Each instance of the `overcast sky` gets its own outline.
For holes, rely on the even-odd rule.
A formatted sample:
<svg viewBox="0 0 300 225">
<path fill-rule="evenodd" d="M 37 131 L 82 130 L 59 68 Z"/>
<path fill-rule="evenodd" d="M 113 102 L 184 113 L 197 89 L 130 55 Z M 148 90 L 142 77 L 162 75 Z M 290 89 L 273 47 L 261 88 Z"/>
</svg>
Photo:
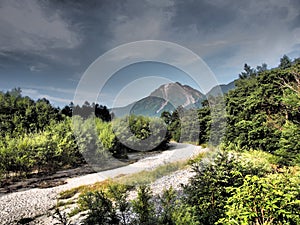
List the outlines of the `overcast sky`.
<svg viewBox="0 0 300 225">
<path fill-rule="evenodd" d="M 84 0 L 80 1 L 64 0 L 44 0 L 40 1 L 18 0 L 0 0 L 0 90 L 5 90 L 21 86 L 24 95 L 28 95 L 35 98 L 47 97 L 53 104 L 61 106 L 67 104 L 73 100 L 75 90 L 84 72 L 92 62 L 107 51 L 125 43 L 142 40 L 162 40 L 176 43 L 191 50 L 200 56 L 216 76 L 219 83 L 227 83 L 235 79 L 242 70 L 245 62 L 254 67 L 266 62 L 270 68 L 277 66 L 281 57 L 285 54 L 292 58 L 300 57 L 300 0 L 266 0 L 262 1 L 214 0 L 144 0 Z M 118 81 L 108 83 L 100 98 L 103 104 L 111 105 L 113 96 L 120 93 L 121 88 Z M 148 72 L 149 76 L 156 76 L 160 73 L 175 73 L 172 80 L 192 85 L 184 75 L 167 66 L 159 71 L 160 67 L 153 63 L 152 74 Z M 145 88 L 136 88 L 135 94 L 131 93 L 120 105 L 124 104 L 147 95 L 153 88 L 167 80 L 159 79 Z M 124 69 L 123 76 L 119 75 L 118 80 L 122 81 L 127 79 L 129 69 Z M 140 66 L 137 71 L 142 71 Z"/>
</svg>

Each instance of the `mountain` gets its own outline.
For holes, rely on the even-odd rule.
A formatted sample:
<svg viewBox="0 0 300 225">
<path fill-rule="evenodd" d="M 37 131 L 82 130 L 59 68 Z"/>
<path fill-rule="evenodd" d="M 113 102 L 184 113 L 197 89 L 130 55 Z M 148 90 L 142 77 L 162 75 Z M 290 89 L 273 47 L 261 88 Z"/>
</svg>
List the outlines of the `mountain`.
<svg viewBox="0 0 300 225">
<path fill-rule="evenodd" d="M 151 116 L 159 116 L 164 111 L 174 111 L 179 105 L 185 108 L 200 107 L 202 101 L 206 99 L 205 95 L 197 90 L 192 88 L 187 85 L 183 85 L 178 82 L 174 83 L 170 83 L 162 85 L 151 93 L 150 95 L 138 101 L 124 107 L 122 107 L 111 109 L 111 112 L 117 117 L 121 117 L 127 114 L 131 114 Z"/>
<path fill-rule="evenodd" d="M 219 91 L 218 87 L 220 87 L 223 93 L 224 94 L 228 93 L 231 90 L 235 88 L 235 81 L 233 81 L 227 84 L 224 84 L 217 86 L 213 87 L 206 95 L 207 96 L 217 96 L 219 92 Z"/>
<path fill-rule="evenodd" d="M 173 112 L 179 105 L 186 109 L 195 107 L 200 109 L 202 101 L 206 99 L 206 96 L 217 96 L 219 92 L 218 88 L 219 86 L 224 94 L 231 90 L 235 88 L 234 81 L 233 81 L 228 84 L 219 85 L 214 87 L 205 95 L 199 91 L 187 85 L 183 85 L 178 82 L 174 83 L 170 83 L 162 85 L 151 93 L 150 95 L 140 100 L 123 107 L 114 108 L 110 110 L 116 117 L 121 117 L 130 114 L 150 116 L 160 116 L 163 111 Z"/>
<path fill-rule="evenodd" d="M 182 107 L 187 108 L 194 106 L 199 100 L 203 100 L 205 99 L 205 95 L 198 91 L 199 90 L 194 89 L 187 85 L 182 85 L 181 83 L 177 82 L 175 83 L 169 83 L 161 86 L 150 94 L 150 96 L 153 96 L 161 98 L 166 100 L 172 104 L 172 105 L 177 107 L 181 105 Z"/>
</svg>

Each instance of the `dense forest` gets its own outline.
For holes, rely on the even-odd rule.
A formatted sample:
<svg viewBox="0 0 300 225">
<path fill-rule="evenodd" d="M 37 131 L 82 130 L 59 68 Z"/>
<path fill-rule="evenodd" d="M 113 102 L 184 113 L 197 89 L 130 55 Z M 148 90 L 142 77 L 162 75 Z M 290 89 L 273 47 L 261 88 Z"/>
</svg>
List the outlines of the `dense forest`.
<svg viewBox="0 0 300 225">
<path fill-rule="evenodd" d="M 252 68 L 246 64 L 235 83 L 236 88 L 225 95 L 226 109 L 227 114 L 225 119 L 212 117 L 209 102 L 218 102 L 220 97 L 208 96 L 209 101 L 204 101 L 201 108 L 197 109 L 199 130 L 190 129 L 189 135 L 184 141 L 200 144 L 215 143 L 211 138 L 211 126 L 213 122 L 221 126 L 226 123 L 226 129 L 220 132 L 221 145 L 210 147 L 217 150 L 207 156 L 207 160 L 194 161 L 192 167 L 196 174 L 184 188 L 184 194 L 180 198 L 170 190 L 166 190 L 161 202 L 161 211 L 156 213 L 153 209 L 151 192 L 145 187 L 141 187 L 137 200 L 131 205 L 137 216 L 133 224 L 300 224 L 300 189 L 300 141 L 300 59 L 291 60 L 284 55 L 277 68 L 268 69 L 266 64 Z M 48 100 L 42 99 L 35 101 L 21 94 L 21 89 L 14 89 L 5 93 L 0 91 L 0 180 L 6 180 L 11 177 L 25 177 L 34 172 L 52 172 L 60 169 L 73 167 L 86 163 L 86 159 L 101 160 L 109 157 L 126 158 L 128 152 L 136 150 L 118 139 L 123 135 L 124 139 L 137 138 L 144 141 L 151 136 L 153 142 L 158 141 L 156 149 L 166 149 L 170 140 L 181 141 L 182 126 L 193 127 L 194 120 L 189 119 L 189 115 L 195 113 L 181 107 L 172 112 L 162 112 L 161 119 L 132 115 L 122 118 L 112 120 L 108 109 L 103 105 L 85 103 L 81 106 L 68 105 L 61 109 L 53 107 Z M 126 189 L 118 190 L 119 195 L 113 196 L 117 202 L 125 204 L 125 208 L 111 202 L 111 198 L 104 192 L 88 193 L 82 200 L 83 207 L 91 210 L 85 224 L 130 224 L 118 218 L 118 213 L 126 213 L 129 207 L 123 197 L 127 194 Z M 107 207 L 105 212 L 100 210 L 95 204 Z M 165 126 L 167 131 L 163 138 L 159 139 Z M 186 118 L 181 117 L 183 110 Z M 129 132 L 124 128 L 129 126 Z"/>
</svg>

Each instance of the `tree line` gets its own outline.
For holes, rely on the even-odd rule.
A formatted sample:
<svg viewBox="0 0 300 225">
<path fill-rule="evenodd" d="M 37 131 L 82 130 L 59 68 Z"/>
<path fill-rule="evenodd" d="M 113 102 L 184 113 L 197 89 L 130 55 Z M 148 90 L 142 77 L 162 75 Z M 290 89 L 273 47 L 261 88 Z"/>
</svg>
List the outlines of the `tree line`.
<svg viewBox="0 0 300 225">
<path fill-rule="evenodd" d="M 161 142 L 156 144 L 156 149 L 162 149 L 166 148 L 170 138 L 168 134 L 161 139 L 157 139 L 160 135 L 161 129 L 163 125 L 161 120 L 158 119 L 132 115 L 124 118 L 111 121 L 111 115 L 107 107 L 98 104 L 85 102 L 82 106 L 71 104 L 61 109 L 52 106 L 48 100 L 44 98 L 35 101 L 27 96 L 22 96 L 20 87 L 4 93 L 0 91 L 0 166 L 0 179 L 12 177 L 25 177 L 33 172 L 38 173 L 51 173 L 61 169 L 75 167 L 92 160 L 91 163 L 100 163 L 105 162 L 109 163 L 109 157 L 126 158 L 128 152 L 135 150 L 124 144 L 118 139 L 115 133 L 125 136 L 122 139 L 135 136 L 139 139 L 144 140 L 151 136 L 154 141 L 158 140 Z M 129 128 L 127 131 L 123 129 L 126 124 Z"/>
<path fill-rule="evenodd" d="M 245 63 L 244 71 L 239 74 L 239 78 L 235 82 L 235 88 L 224 96 L 226 107 L 226 115 L 215 118 L 212 117 L 210 102 L 218 102 L 218 96 L 207 96 L 208 100 L 203 101 L 201 109 L 197 109 L 199 129 L 195 131 L 191 130 L 190 135 L 187 141 L 203 144 L 211 140 L 213 131 L 211 126 L 213 121 L 219 125 L 220 129 L 227 128 L 223 131 L 219 130 L 215 133 L 220 133 L 221 143 L 228 148 L 233 149 L 245 150 L 258 149 L 271 153 L 279 157 L 281 165 L 296 165 L 300 163 L 300 147 L 299 143 L 300 137 L 300 59 L 291 60 L 285 55 L 280 61 L 280 65 L 276 68 L 268 69 L 266 64 L 259 66 L 255 69 Z M 176 141 L 180 141 L 182 126 L 191 126 L 194 121 L 189 119 L 189 112 L 179 113 L 185 109 L 179 107 L 172 113 L 166 112 L 162 113 L 162 117 L 166 123 L 173 139 Z M 182 113 L 183 117 L 179 116 Z"/>
</svg>

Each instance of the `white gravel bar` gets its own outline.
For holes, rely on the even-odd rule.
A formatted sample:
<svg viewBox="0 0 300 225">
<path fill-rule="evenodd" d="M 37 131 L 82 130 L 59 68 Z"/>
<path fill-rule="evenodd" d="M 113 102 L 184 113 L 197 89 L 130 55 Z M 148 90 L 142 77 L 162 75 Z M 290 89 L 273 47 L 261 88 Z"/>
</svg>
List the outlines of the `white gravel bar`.
<svg viewBox="0 0 300 225">
<path fill-rule="evenodd" d="M 67 179 L 66 184 L 55 187 L 42 189 L 37 188 L 19 192 L 11 193 L 0 197 L 0 224 L 3 225 L 14 224 L 21 219 L 28 218 L 33 218 L 45 214 L 56 205 L 57 200 L 56 199 L 60 192 L 66 190 L 83 185 L 93 184 L 94 183 L 123 174 L 130 174 L 139 172 L 145 170 L 150 170 L 166 163 L 174 162 L 187 159 L 203 151 L 207 150 L 200 147 L 189 144 L 173 143 L 170 149 L 157 155 L 148 157 L 130 165 L 106 171 L 85 175 L 79 177 Z M 181 183 L 186 183 L 191 174 L 187 171 L 183 171 L 170 177 L 160 178 L 165 180 L 166 183 L 165 188 L 175 185 L 177 179 L 179 175 L 185 181 Z M 153 186 L 152 190 L 160 189 Z M 158 181 L 157 184 L 162 183 Z"/>
</svg>

